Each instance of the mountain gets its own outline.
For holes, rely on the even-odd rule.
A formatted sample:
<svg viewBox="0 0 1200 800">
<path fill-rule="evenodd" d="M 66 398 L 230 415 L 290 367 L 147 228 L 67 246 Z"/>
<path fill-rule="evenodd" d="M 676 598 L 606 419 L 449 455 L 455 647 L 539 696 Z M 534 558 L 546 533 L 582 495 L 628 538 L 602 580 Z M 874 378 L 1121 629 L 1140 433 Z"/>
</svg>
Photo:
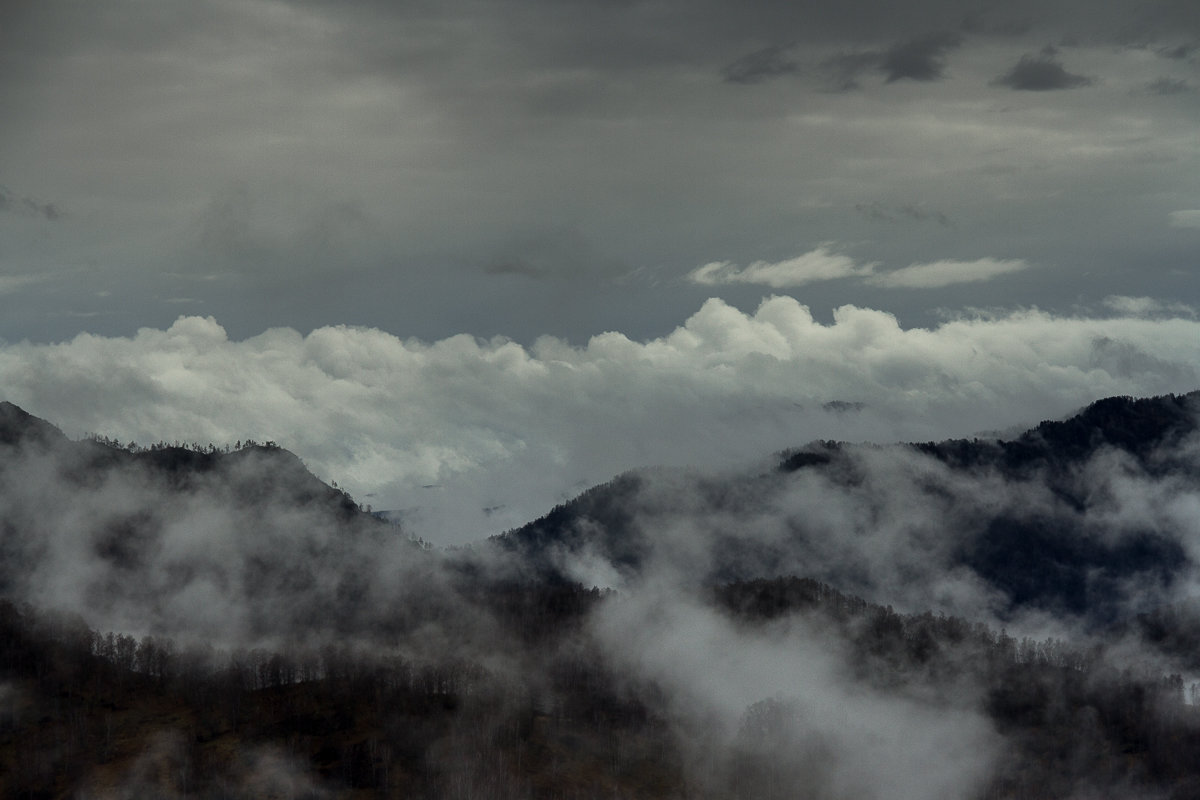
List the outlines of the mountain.
<svg viewBox="0 0 1200 800">
<path fill-rule="evenodd" d="M 12 447 L 27 444 L 34 444 L 42 446 L 49 446 L 66 442 L 67 438 L 60 430 L 51 424 L 32 415 L 8 401 L 0 401 L 0 445 Z"/>
<path fill-rule="evenodd" d="M 12 458 L 14 450 L 44 454 L 54 458 L 62 467 L 62 477 L 85 483 L 101 482 L 109 470 L 138 469 L 151 479 L 158 480 L 171 491 L 187 491 L 213 478 L 235 488 L 240 500 L 246 503 L 259 501 L 284 502 L 298 506 L 323 506 L 349 518 L 359 512 L 357 504 L 345 493 L 328 486 L 311 473 L 296 455 L 271 443 L 251 443 L 234 450 L 161 444 L 143 448 L 131 448 L 101 439 L 71 441 L 56 427 L 7 402 L 0 404 L 0 448 L 8 448 L 7 458 Z"/>
<path fill-rule="evenodd" d="M 10 404 L 0 407 L 0 499 L 6 512 L 0 522 L 0 595 L 87 613 L 96 625 L 148 633 L 187 631 L 225 641 L 341 627 L 354 633 L 381 625 L 375 603 L 365 602 L 378 570 L 393 569 L 396 575 L 421 563 L 421 550 L 397 528 L 361 510 L 349 495 L 316 479 L 296 455 L 271 443 L 251 443 L 233 450 L 160 444 L 141 448 L 121 447 L 102 439 L 70 440 L 51 425 Z"/>
<path fill-rule="evenodd" d="M 968 468 L 991 467 L 1013 475 L 1048 469 L 1067 471 L 1103 450 L 1117 451 L 1134 459 L 1140 467 L 1154 473 L 1195 466 L 1194 461 L 1164 462 L 1163 456 L 1176 450 L 1190 437 L 1195 435 L 1200 414 L 1200 396 L 1199 392 L 1148 398 L 1114 397 L 1096 401 L 1065 421 L 1045 421 L 1011 441 L 955 440 L 917 445 L 919 449 L 952 466 Z"/>
<path fill-rule="evenodd" d="M 968 589 L 968 601 L 1005 619 L 1032 610 L 1064 614 L 1107 626 L 1167 604 L 1193 565 L 1182 508 L 1200 473 L 1197 439 L 1200 392 L 1187 395 L 1099 400 L 1066 420 L 1043 422 L 1012 440 L 958 440 L 889 446 L 818 442 L 783 452 L 754 469 L 716 474 L 676 469 L 637 469 L 591 489 L 534 521 L 449 558 L 466 581 L 490 571 L 527 580 L 618 586 L 654 575 L 665 564 L 699 584 L 795 573 L 823 580 L 847 591 L 916 609 L 942 606 Z M 77 528 L 85 519 L 90 550 L 122 570 L 163 569 L 175 577 L 148 581 L 172 594 L 207 578 L 262 594 L 261 576 L 269 574 L 282 608 L 313 606 L 282 599 L 295 588 L 329 583 L 318 576 L 326 561 L 345 563 L 363 538 L 404 538 L 396 527 L 361 511 L 348 495 L 317 480 L 295 455 L 271 443 L 232 450 L 160 445 L 132 450 L 96 440 L 70 441 L 56 427 L 8 403 L 0 405 L 0 487 L 11 508 L 0 587 L 29 580 L 29 559 L 45 544 L 21 534 L 58 518 Z M 247 562 L 197 570 L 161 548 L 164 537 L 207 526 L 206 513 L 224 516 L 222 525 L 241 532 L 226 549 Z M 262 550 L 289 549 L 295 562 L 282 571 Z M 355 597 L 353 569 L 335 580 L 345 598 Z M 18 468 L 14 464 L 39 452 L 49 460 Z M 323 559 L 317 566 L 303 558 L 302 542 Z M 30 484 L 31 469 L 51 472 Z"/>
<path fill-rule="evenodd" d="M 1097 401 L 1065 421 L 1045 421 L 1011 441 L 976 439 L 889 446 L 817 442 L 780 454 L 773 468 L 718 476 L 670 470 L 636 470 L 589 491 L 535 521 L 494 538 L 491 543 L 541 577 L 577 578 L 579 561 L 600 562 L 628 580 L 683 551 L 694 561 L 701 581 L 743 580 L 790 572 L 814 576 L 867 596 L 911 600 L 915 607 L 934 604 L 932 593 L 915 590 L 926 575 L 954 573 L 981 586 L 988 607 L 1011 616 L 1031 608 L 1066 613 L 1102 626 L 1159 604 L 1192 566 L 1184 521 L 1132 501 L 1156 496 L 1164 509 L 1195 485 L 1200 472 L 1200 447 L 1197 442 L 1200 391 L 1185 395 L 1139 399 L 1120 397 Z"/>
<path fill-rule="evenodd" d="M 1140 400 L 1114 397 L 1014 438 L 880 446 L 815 441 L 740 470 L 641 469 L 622 474 L 524 526 L 467 549 L 430 551 L 313 476 L 294 455 L 276 446 L 122 448 L 102 439 L 76 442 L 12 405 L 0 411 L 0 797 L 638 798 L 1037 798 L 1200 797 L 1200 685 L 1198 681 L 1195 540 L 1200 499 L 1197 394 Z"/>
</svg>

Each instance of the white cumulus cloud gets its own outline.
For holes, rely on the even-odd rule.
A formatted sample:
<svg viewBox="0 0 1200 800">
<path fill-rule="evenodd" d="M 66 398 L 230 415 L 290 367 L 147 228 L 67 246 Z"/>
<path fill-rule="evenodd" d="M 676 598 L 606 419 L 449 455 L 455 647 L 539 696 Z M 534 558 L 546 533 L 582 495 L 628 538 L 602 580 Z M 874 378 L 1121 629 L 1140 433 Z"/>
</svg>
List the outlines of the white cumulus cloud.
<svg viewBox="0 0 1200 800">
<path fill-rule="evenodd" d="M 798 286 L 813 282 L 869 275 L 873 268 L 873 264 L 860 265 L 848 256 L 833 251 L 830 245 L 824 244 L 816 249 L 796 257 L 778 262 L 756 261 L 744 267 L 740 267 L 728 261 L 710 262 L 690 272 L 688 278 L 697 284 L 710 285 L 744 283 L 764 285 L 779 289 Z"/>
<path fill-rule="evenodd" d="M 505 339 L 480 340 L 465 334 L 431 342 L 406 340 L 373 328 L 333 326 L 303 334 L 281 327 L 244 340 L 232 340 L 213 318 L 182 317 L 167 330 L 144 328 L 131 338 L 83 335 L 59 344 L 14 343 L 0 346 L 0 384 L 5 398 L 79 436 L 90 430 L 144 444 L 161 439 L 221 443 L 243 439 L 274 440 L 299 454 L 315 473 L 379 508 L 404 509 L 413 532 L 439 542 L 464 541 L 523 523 L 580 490 L 632 467 L 662 463 L 711 467 L 739 463 L 818 438 L 888 441 L 964 436 L 1063 415 L 1101 396 L 1179 393 L 1200 387 L 1200 322 L 1190 315 L 1062 317 L 1035 310 L 956 319 L 930 329 L 902 327 L 891 313 L 853 306 L 837 308 L 831 324 L 821 324 L 795 298 L 775 296 L 750 313 L 713 298 L 667 336 L 639 342 L 615 331 L 595 336 L 582 347 L 548 336 L 527 347 Z"/>
<path fill-rule="evenodd" d="M 956 284 L 988 281 L 996 277 L 1026 269 L 1030 265 L 1022 259 L 1001 259 L 985 258 L 972 261 L 941 260 L 922 264 L 916 264 L 888 272 L 871 275 L 865 281 L 872 285 L 893 288 L 938 288 Z"/>
<path fill-rule="evenodd" d="M 820 281 L 855 278 L 866 284 L 889 288 L 939 288 L 956 284 L 981 282 L 1029 268 L 1029 264 L 1021 259 L 983 258 L 971 261 L 945 260 L 914 264 L 895 270 L 880 272 L 878 262 L 859 264 L 851 258 L 832 249 L 832 244 L 824 244 L 814 250 L 791 259 L 776 262 L 756 261 L 744 267 L 725 261 L 710 262 L 690 272 L 687 277 L 696 284 L 717 285 L 741 283 L 762 285 L 777 289 L 783 289 Z"/>
</svg>

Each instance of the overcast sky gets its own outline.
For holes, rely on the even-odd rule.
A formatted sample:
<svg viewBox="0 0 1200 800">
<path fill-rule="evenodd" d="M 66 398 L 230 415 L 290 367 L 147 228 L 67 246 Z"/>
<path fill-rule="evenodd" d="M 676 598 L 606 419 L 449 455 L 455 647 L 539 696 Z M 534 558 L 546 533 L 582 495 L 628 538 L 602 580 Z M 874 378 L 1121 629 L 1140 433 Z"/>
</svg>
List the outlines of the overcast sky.
<svg viewBox="0 0 1200 800">
<path fill-rule="evenodd" d="M 719 333 L 773 327 L 793 346 L 822 331 L 847 333 L 819 369 L 800 351 L 755 350 L 776 364 L 769 411 L 746 430 L 731 424 L 722 438 L 759 444 L 821 434 L 821 417 L 797 427 L 779 411 L 840 400 L 892 410 L 860 433 L 875 437 L 1039 418 L 1106 388 L 1135 393 L 1196 388 L 1195 314 L 1200 298 L 1200 6 L 1193 0 L 958 0 L 785 2 L 488 0 L 479 2 L 179 0 L 87 2 L 10 0 L 0 5 L 0 325 L 7 397 L 69 429 L 158 438 L 269 434 L 383 504 L 418 505 L 403 482 L 440 486 L 471 469 L 520 468 L 539 498 L 515 504 L 513 486 L 483 502 L 522 510 L 627 465 L 704 455 L 689 425 L 659 412 L 708 423 L 762 407 L 758 367 Z M 895 351 L 897 342 L 955 342 L 951 320 L 972 318 L 975 332 L 1020 329 L 1027 351 L 988 336 L 982 362 L 1029 370 L 1003 388 L 940 351 Z M 681 399 L 659 384 L 656 404 L 622 384 L 665 348 L 691 394 Z M 931 393 L 960 400 L 953 424 L 921 426 Z M 263 370 L 258 396 L 219 401 L 240 384 L 217 370 Z M 310 350 L 332 340 L 359 346 L 319 370 Z M 1142 324 L 1140 345 L 1104 333 L 1106 320 Z M 226 352 L 227 362 L 202 367 L 179 356 L 188 347 Z M 1075 388 L 1040 388 L 1049 402 L 1021 406 L 1034 375 Z M 715 362 L 742 381 L 738 393 L 711 390 Z M 109 369 L 53 371 L 102 349 Z M 286 424 L 271 415 L 299 407 L 332 422 Z M 609 375 L 607 411 L 581 372 Z M 919 401 L 900 403 L 912 369 L 925 376 Z M 468 361 L 504 357 L 499 384 Z M 350 396 L 401 423 L 364 422 Z M 872 360 L 881 352 L 910 364 L 887 373 Z M 847 319 L 883 324 L 857 341 Z M 399 390 L 435 421 L 409 419 Z M 618 427 L 577 433 L 593 413 Z M 397 364 L 423 353 L 423 372 L 407 373 Z M 624 395 L 643 402 L 618 415 L 610 404 Z M 494 408 L 504 398 L 550 411 Z M 549 372 L 513 378 L 518 361 Z M 572 380 L 554 378 L 555 364 L 575 364 Z M 870 362 L 867 384 L 842 378 Z M 392 370 L 386 379 L 350 380 L 374 369 Z M 602 358 L 596 342 L 628 342 Z M 1079 347 L 1046 355 L 1063 337 Z M 881 330 L 888 347 L 862 349 Z M 462 526 L 483 531 L 492 516 Z"/>
</svg>

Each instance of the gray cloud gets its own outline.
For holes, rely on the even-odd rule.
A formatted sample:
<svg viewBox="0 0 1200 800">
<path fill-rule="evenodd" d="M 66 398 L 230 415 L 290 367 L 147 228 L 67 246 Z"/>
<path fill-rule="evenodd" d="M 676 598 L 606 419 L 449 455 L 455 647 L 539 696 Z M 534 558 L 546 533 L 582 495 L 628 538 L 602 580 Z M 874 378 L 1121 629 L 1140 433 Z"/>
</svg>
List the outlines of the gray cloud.
<svg viewBox="0 0 1200 800">
<path fill-rule="evenodd" d="M 1064 90 L 1091 85 L 1096 81 L 1091 77 L 1069 73 L 1055 57 L 1055 52 L 1052 47 L 1037 55 L 1024 54 L 1016 65 L 1008 72 L 992 81 L 995 85 L 1006 86 L 1014 90 L 1035 91 Z"/>
<path fill-rule="evenodd" d="M 485 273 L 495 275 L 518 275 L 539 279 L 551 278 L 576 282 L 584 280 L 611 280 L 629 271 L 628 267 L 616 259 L 604 255 L 578 228 L 566 226 L 544 230 L 539 230 L 498 247 L 500 253 L 483 268 Z"/>
<path fill-rule="evenodd" d="M 836 92 L 845 92 L 861 89 L 859 78 L 868 71 L 882 71 L 888 84 L 905 78 L 926 83 L 944 78 L 946 56 L 952 50 L 961 46 L 964 40 L 960 34 L 948 30 L 924 34 L 893 45 L 885 50 L 871 50 L 836 54 L 822 61 L 819 68 L 826 78 L 829 89 Z"/>
<path fill-rule="evenodd" d="M 1134 316 L 1171 316 L 1194 317 L 1196 312 L 1191 307 L 1177 303 L 1164 302 L 1153 298 L 1141 296 L 1110 296 L 1103 299 L 1103 305 L 1121 315 Z"/>
<path fill-rule="evenodd" d="M 1029 33 L 1034 27 L 1033 15 L 1020 11 L 1014 12 L 993 5 L 971 10 L 962 18 L 961 29 L 967 33 L 975 35 L 1017 37 Z"/>
<path fill-rule="evenodd" d="M 768 46 L 741 57 L 722 68 L 721 73 L 724 80 L 731 83 L 752 84 L 781 76 L 798 74 L 801 70 L 800 64 L 792 56 L 794 45 L 769 45 Z"/>
<path fill-rule="evenodd" d="M 829 90 L 837 92 L 846 92 L 860 89 L 859 77 L 866 71 L 877 69 L 883 56 L 880 52 L 863 52 L 838 54 L 823 61 L 819 69 L 825 74 Z"/>
<path fill-rule="evenodd" d="M 952 226 L 952 221 L 943 211 L 929 209 L 920 203 L 904 203 L 897 205 L 891 205 L 875 201 L 868 203 L 856 203 L 854 207 L 856 211 L 873 220 L 893 223 L 906 219 L 918 221 L 934 221 L 943 226 Z"/>
<path fill-rule="evenodd" d="M 1195 43 L 1186 43 L 1170 47 L 1158 49 L 1160 55 L 1167 58 L 1179 60 L 1183 60 L 1188 58 L 1199 48 Z"/>
<path fill-rule="evenodd" d="M 7 188 L 0 186 L 0 213 L 11 213 L 42 218 L 51 221 L 58 220 L 61 216 L 61 212 L 54 203 L 41 201 L 25 196 L 20 196 L 15 194 Z"/>
<path fill-rule="evenodd" d="M 895 45 L 884 53 L 879 68 L 886 74 L 888 83 L 903 79 L 922 81 L 933 81 L 943 77 L 945 70 L 945 58 L 950 51 L 961 46 L 963 39 L 961 35 L 953 32 L 943 31 L 929 33 Z"/>
<path fill-rule="evenodd" d="M 162 298 L 195 297 L 239 337 L 279 324 L 303 331 L 343 321 L 436 340 L 464 331 L 533 341 L 543 332 L 581 342 L 600 330 L 619 329 L 637 336 L 662 336 L 701 299 L 691 288 L 652 276 L 680 276 L 719 253 L 791 253 L 797 242 L 851 241 L 866 261 L 928 263 L 946 253 L 1003 253 L 1019 237 L 1019 254 L 1068 274 L 1089 269 L 1096 297 L 1132 291 L 1119 283 L 1136 262 L 1147 293 L 1195 294 L 1174 273 L 1178 244 L 1145 222 L 1193 204 L 1179 164 L 1195 157 L 1195 111 L 1182 95 L 1161 97 L 1151 117 L 1109 112 L 1161 72 L 1145 65 L 1146 53 L 1193 39 L 1185 6 L 1117 1 L 1105 15 L 1083 14 L 1078 2 L 854 2 L 799 5 L 773 2 L 547 3 L 536 0 L 427 4 L 300 2 L 160 2 L 152 12 L 121 0 L 96 8 L 49 0 L 22 9 L 0 35 L 0 139 L 12 194 L 69 213 L 69 222 L 49 231 L 41 218 L 9 202 L 0 249 L 0 274 L 51 273 L 72 277 L 28 289 L 0 315 L 0 337 L 49 341 L 87 332 L 130 335 L 142 326 L 166 327 L 178 311 Z M 1113 77 L 1053 116 L 997 107 L 977 89 L 1027 53 L 1073 32 L 1080 71 Z M 1079 281 L 1016 275 L 1001 302 L 1064 308 L 1075 302 Z M 807 284 L 822 308 L 867 301 L 858 280 Z M 907 319 L 930 321 L 936 311 L 914 293 L 889 293 L 887 309 Z M 844 213 L 867 197 L 898 221 L 952 215 L 955 226 L 880 225 L 874 211 Z M 753 302 L 751 283 L 720 284 L 731 303 Z M 1187 60 L 1155 61 L 1169 73 L 1194 85 Z M 769 92 L 720 83 L 722 65 L 733 79 L 769 81 Z M 1108 44 L 1125 28 L 1147 43 L 1138 51 Z M 1067 196 L 1052 193 L 1062 184 L 1081 187 Z"/>
<path fill-rule="evenodd" d="M 1183 79 L 1164 76 L 1156 79 L 1146 84 L 1143 91 L 1151 95 L 1169 96 L 1190 93 L 1196 90 L 1193 86 Z"/>
</svg>

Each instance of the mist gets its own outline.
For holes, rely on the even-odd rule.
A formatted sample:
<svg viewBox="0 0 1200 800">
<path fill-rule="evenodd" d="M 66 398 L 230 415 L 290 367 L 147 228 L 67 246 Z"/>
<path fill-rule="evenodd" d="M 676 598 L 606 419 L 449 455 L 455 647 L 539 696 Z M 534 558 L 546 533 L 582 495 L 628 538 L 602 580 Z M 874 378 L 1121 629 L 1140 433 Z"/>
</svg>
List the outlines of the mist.
<svg viewBox="0 0 1200 800">
<path fill-rule="evenodd" d="M 173 440 L 225 446 L 247 438 L 284 442 L 323 480 L 336 482 L 362 503 L 393 511 L 410 532 L 441 544 L 462 544 L 523 524 L 557 503 L 629 469 L 652 465 L 718 468 L 745 464 L 767 453 L 818 439 L 882 442 L 935 440 L 1027 426 L 1066 415 L 1100 397 L 1188 391 L 1200 383 L 1200 322 L 1176 308 L 1166 317 L 1157 305 L 1126 301 L 1071 317 L 1031 310 L 953 315 L 934 328 L 905 327 L 890 313 L 852 306 L 837 308 L 828 324 L 791 297 L 771 297 L 750 313 L 713 298 L 666 337 L 637 342 L 615 331 L 595 335 L 582 346 L 546 336 L 527 347 L 503 338 L 484 340 L 462 335 L 431 342 L 400 338 L 376 329 L 336 326 L 301 333 L 284 327 L 234 341 L 214 318 L 182 317 L 167 330 L 143 329 L 132 338 L 83 335 L 55 345 L 9 344 L 0 349 L 0 374 L 9 400 L 60 425 L 71 437 L 96 432 L 127 442 Z"/>
<path fill-rule="evenodd" d="M 608 741 L 612 782 L 657 751 L 663 778 L 703 797 L 974 797 L 991 792 L 1037 742 L 1025 729 L 997 727 L 1021 669 L 1042 670 L 1037 681 L 1088 680 L 1081 690 L 1117 697 L 1121 680 L 1159 681 L 1159 676 L 1200 675 L 1200 664 L 1166 639 L 1157 643 L 1133 622 L 1196 597 L 1197 407 L 1194 395 L 1142 401 L 1107 399 L 1065 423 L 1046 423 L 1014 439 L 887 445 L 816 442 L 722 469 L 652 468 L 625 473 L 522 528 L 463 549 L 434 550 L 407 531 L 364 512 L 352 497 L 315 479 L 295 456 L 272 443 L 195 450 L 159 444 L 130 448 L 99 441 L 75 441 L 7 406 L 0 488 L 6 515 L 0 583 L 5 598 L 76 623 L 51 623 L 82 638 L 89 651 L 165 682 L 171 674 L 136 653 L 178 659 L 190 674 L 237 675 L 251 693 L 327 683 L 338 703 L 369 701 L 368 680 L 419 694 L 424 686 L 456 686 L 453 724 L 422 744 L 442 770 L 470 769 L 463 793 L 491 785 L 507 797 L 531 791 L 503 765 L 524 752 L 522 719 L 546 719 L 545 735 L 583 719 L 607 719 L 625 733 Z M 790 574 L 847 592 L 850 615 L 824 610 L 757 621 L 714 599 L 713 589 Z M 257 744 L 225 769 L 233 787 L 251 786 L 262 772 L 318 795 L 336 784 Z M 167 727 L 148 740 L 122 780 L 143 788 L 158 763 L 199 764 L 181 729 Z M 915 660 L 922 634 L 911 632 L 889 646 L 886 631 L 929 626 L 961 631 Z M 11 683 L 4 691 L 12 710 L 25 706 L 26 687 Z"/>
</svg>

